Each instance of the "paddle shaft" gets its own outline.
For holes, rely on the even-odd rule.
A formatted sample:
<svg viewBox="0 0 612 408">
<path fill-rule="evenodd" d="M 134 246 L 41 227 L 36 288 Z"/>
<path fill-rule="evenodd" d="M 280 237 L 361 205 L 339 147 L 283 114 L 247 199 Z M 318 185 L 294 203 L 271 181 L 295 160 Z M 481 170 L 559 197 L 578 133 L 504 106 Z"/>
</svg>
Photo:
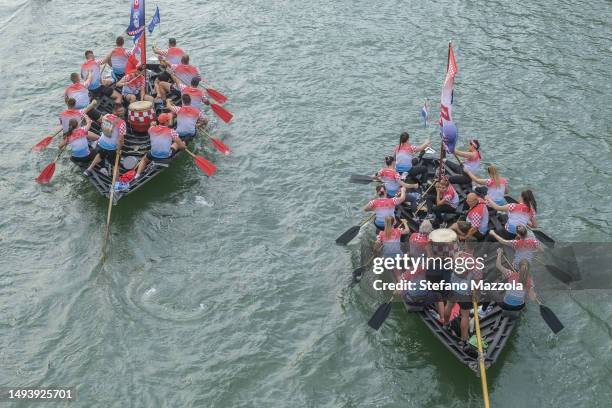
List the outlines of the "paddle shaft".
<svg viewBox="0 0 612 408">
<path fill-rule="evenodd" d="M 488 391 L 487 381 L 486 376 L 486 370 L 484 360 L 484 355 L 481 336 L 479 319 L 478 312 L 478 306 L 475 294 L 473 294 L 472 299 L 474 314 L 474 319 L 476 331 L 479 360 L 480 373 L 484 404 L 485 408 L 489 408 L 490 406 Z"/>
<path fill-rule="evenodd" d="M 426 198 L 417 208 L 415 212 L 414 211 L 415 216 L 426 203 Z M 432 187 L 438 182 L 435 179 L 431 186 L 429 186 L 423 194 L 423 196 L 427 195 L 427 194 Z"/>
<path fill-rule="evenodd" d="M 115 183 L 117 178 L 119 167 L 119 162 L 121 154 L 121 150 L 119 146 L 117 146 L 115 156 L 115 160 L 113 170 L 113 174 L 112 181 L 110 186 L 109 199 L 109 203 L 107 215 L 106 226 L 104 238 L 104 242 L 103 253 L 106 246 L 108 240 L 113 202 L 115 187 Z"/>
</svg>

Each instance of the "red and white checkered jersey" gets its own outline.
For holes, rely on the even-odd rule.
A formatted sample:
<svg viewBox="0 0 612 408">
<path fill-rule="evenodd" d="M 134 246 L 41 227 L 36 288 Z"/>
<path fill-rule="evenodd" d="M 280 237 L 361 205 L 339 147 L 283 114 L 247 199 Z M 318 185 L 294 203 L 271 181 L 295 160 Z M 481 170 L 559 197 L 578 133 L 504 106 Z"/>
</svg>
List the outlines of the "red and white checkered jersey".
<svg viewBox="0 0 612 408">
<path fill-rule="evenodd" d="M 110 150 L 116 149 L 120 136 L 124 136 L 127 130 L 125 121 L 118 117 L 113 114 L 106 114 L 102 119 L 102 131 L 99 139 L 98 144 L 105 149 Z M 107 133 L 110 129 L 110 134 Z"/>
<path fill-rule="evenodd" d="M 419 232 L 415 232 L 410 235 L 409 241 L 410 253 L 411 257 L 418 257 L 426 254 L 426 248 L 429 242 L 428 236 Z"/>
<path fill-rule="evenodd" d="M 488 190 L 486 195 L 496 202 L 500 202 L 504 200 L 504 196 L 506 187 L 508 183 L 506 179 L 502 177 L 499 177 L 499 186 L 496 186 L 494 178 L 488 178 L 486 181 L 486 185 Z"/>
<path fill-rule="evenodd" d="M 75 109 L 83 109 L 90 103 L 89 96 L 89 92 L 86 85 L 82 83 L 78 82 L 71 85 L 66 88 L 64 94 L 66 98 L 72 98 L 76 100 Z"/>
<path fill-rule="evenodd" d="M 176 106 L 171 107 L 171 109 L 177 116 L 177 122 L 176 131 L 181 135 L 190 135 L 195 134 L 196 130 L 196 124 L 205 120 L 204 114 L 197 108 L 188 105 L 180 107 Z"/>
<path fill-rule="evenodd" d="M 488 229 L 489 215 L 487 207 L 485 201 L 480 198 L 478 204 L 468 211 L 466 218 L 470 225 L 478 230 L 483 235 L 487 233 Z"/>
<path fill-rule="evenodd" d="M 178 79 L 184 84 L 190 86 L 191 84 L 191 80 L 195 77 L 200 77 L 199 69 L 194 66 L 186 64 L 171 64 L 171 68 Z"/>
<path fill-rule="evenodd" d="M 81 66 L 81 77 L 84 81 L 88 76 L 88 72 L 91 71 L 92 73 L 92 78 L 91 82 L 88 87 L 89 90 L 95 90 L 101 86 L 101 69 L 102 59 L 93 59 L 91 60 L 86 60 Z"/>
<path fill-rule="evenodd" d="M 191 98 L 191 106 L 195 107 L 202 110 L 203 104 L 208 101 L 208 100 L 204 94 L 203 90 L 193 87 L 182 84 L 177 84 L 178 88 L 182 94 L 188 94 Z"/>
<path fill-rule="evenodd" d="M 399 173 L 393 169 L 387 168 L 383 168 L 376 174 L 384 183 L 386 189 L 389 195 L 394 195 L 399 190 L 400 186 L 401 177 Z"/>
<path fill-rule="evenodd" d="M 160 56 L 171 64 L 180 64 L 182 56 L 185 55 L 184 51 L 181 49 L 177 47 L 171 47 L 166 50 L 160 50 Z"/>
<path fill-rule="evenodd" d="M 148 133 L 150 137 L 151 147 L 151 156 L 158 158 L 165 158 L 169 157 L 172 143 L 178 139 L 179 137 L 178 133 L 174 130 L 166 126 L 159 125 L 149 127 Z"/>
<path fill-rule="evenodd" d="M 76 119 L 80 126 L 82 120 L 85 116 L 84 109 L 68 109 L 60 113 L 59 118 L 60 123 L 63 129 L 64 133 L 68 132 L 69 126 L 69 121 L 72 119 Z"/>
<path fill-rule="evenodd" d="M 402 202 L 397 196 L 392 198 L 378 198 L 370 201 L 368 205 L 373 209 L 376 215 L 375 223 L 380 226 L 384 225 L 384 221 L 385 217 L 390 216 L 395 216 L 395 207 Z"/>
<path fill-rule="evenodd" d="M 395 148 L 395 152 L 396 164 L 399 167 L 412 167 L 413 154 L 417 151 L 415 146 L 407 143 L 403 143 L 405 144 L 401 144 Z"/>
<path fill-rule="evenodd" d="M 123 77 L 122 80 L 124 83 L 122 90 L 122 94 L 125 95 L 127 94 L 138 95 L 140 91 L 144 88 L 145 84 L 145 78 L 144 74 L 141 74 L 137 72 L 133 72 L 135 73 L 128 74 Z"/>
<path fill-rule="evenodd" d="M 512 240 L 511 243 L 515 251 L 513 262 L 515 267 L 518 267 L 520 261 L 524 259 L 530 262 L 533 258 L 534 254 L 540 247 L 539 241 L 532 236 L 528 236 L 523 239 Z"/>
<path fill-rule="evenodd" d="M 442 197 L 442 199 L 446 201 L 452 208 L 456 209 L 458 206 L 459 202 L 459 198 L 457 193 L 452 184 L 449 184 L 445 192 Z"/>
<path fill-rule="evenodd" d="M 530 220 L 535 220 L 535 211 L 525 204 L 521 203 L 512 203 L 507 205 L 508 211 L 508 221 L 505 226 L 508 231 L 512 233 L 516 233 L 516 226 L 521 225 L 526 226 Z"/>
</svg>

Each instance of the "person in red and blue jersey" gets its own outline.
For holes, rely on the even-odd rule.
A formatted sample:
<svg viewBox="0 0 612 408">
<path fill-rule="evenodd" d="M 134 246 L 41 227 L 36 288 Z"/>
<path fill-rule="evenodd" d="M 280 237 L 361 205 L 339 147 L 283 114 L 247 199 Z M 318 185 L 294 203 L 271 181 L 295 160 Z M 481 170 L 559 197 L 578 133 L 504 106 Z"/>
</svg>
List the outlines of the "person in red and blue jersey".
<svg viewBox="0 0 612 408">
<path fill-rule="evenodd" d="M 109 62 L 109 58 L 108 56 L 102 59 L 96 59 L 92 50 L 87 50 L 85 54 L 86 61 L 81 66 L 81 78 L 84 79 L 88 77 L 90 72 L 92 76 L 91 82 L 88 87 L 90 94 L 94 97 L 100 97 L 105 96 L 113 98 L 116 103 L 121 103 L 121 95 L 112 87 L 113 81 L 112 79 L 102 79 L 101 74 L 101 66 Z"/>
<path fill-rule="evenodd" d="M 183 55 L 185 55 L 184 51 L 180 48 L 176 47 L 176 38 L 170 38 L 168 42 L 168 48 L 165 50 L 160 49 L 155 46 L 151 47 L 156 55 L 157 54 L 160 61 L 164 60 L 171 64 L 179 64 Z"/>
<path fill-rule="evenodd" d="M 464 158 L 462 165 L 457 164 L 450 161 L 446 161 L 446 165 L 454 172 L 458 175 L 448 177 L 451 183 L 463 185 L 472 183 L 471 178 L 464 171 L 464 169 L 469 171 L 474 174 L 479 170 L 481 164 L 482 158 L 480 151 L 480 144 L 478 140 L 474 139 L 470 139 L 468 143 L 468 151 L 455 150 L 454 154 L 458 157 Z"/>
<path fill-rule="evenodd" d="M 474 193 L 469 193 L 466 198 L 469 208 L 468 213 L 466 217 L 466 221 L 459 221 L 451 226 L 451 229 L 457 233 L 459 240 L 464 241 L 473 236 L 478 241 L 483 241 L 488 232 L 489 214 L 485 201 Z"/>
<path fill-rule="evenodd" d="M 68 145 L 72 151 L 71 160 L 76 163 L 89 163 L 93 158 L 93 153 L 89 148 L 89 141 L 94 141 L 99 139 L 99 136 L 89 130 L 92 122 L 89 117 L 85 116 L 86 125 L 79 127 L 79 121 L 72 119 L 69 122 L 69 128 L 63 139 L 59 142 L 59 148 L 61 149 Z"/>
<path fill-rule="evenodd" d="M 177 120 L 176 130 L 183 141 L 187 141 L 196 135 L 197 126 L 198 124 L 206 126 L 208 122 L 203 113 L 198 109 L 192 106 L 191 105 L 191 97 L 187 94 L 183 94 L 181 98 L 182 106 L 175 106 L 169 98 L 166 102 L 168 107 L 172 112 L 176 114 Z"/>
<path fill-rule="evenodd" d="M 520 225 L 516 227 L 516 236 L 514 240 L 505 240 L 493 231 L 489 234 L 502 244 L 511 247 L 514 251 L 513 266 L 518 269 L 520 261 L 525 260 L 531 262 L 536 252 L 542 252 L 543 248 L 537 239 L 533 235 L 529 234 L 527 228 L 524 226 Z"/>
<path fill-rule="evenodd" d="M 178 151 L 186 147 L 176 131 L 167 126 L 172 119 L 172 115 L 168 113 L 163 113 L 158 118 L 158 124 L 155 124 L 149 128 L 148 132 L 150 139 L 151 148 L 138 164 L 136 174 L 134 180 L 139 179 L 150 161 L 163 160 L 170 158 Z"/>
<path fill-rule="evenodd" d="M 432 143 L 428 140 L 419 146 L 414 146 L 409 143 L 409 136 L 408 132 L 403 132 L 400 136 L 399 145 L 394 149 L 396 164 L 396 171 L 401 174 L 405 173 L 421 183 L 421 184 L 426 181 L 427 169 L 425 166 L 419 165 L 413 165 L 414 153 L 418 153 L 423 151 Z"/>
<path fill-rule="evenodd" d="M 154 98 L 150 95 L 145 95 L 145 64 L 141 64 L 135 72 L 125 75 L 117 82 L 117 86 L 122 87 L 122 94 L 126 101 L 130 103 L 140 100 L 145 100 L 153 102 Z"/>
<path fill-rule="evenodd" d="M 391 216 L 395 217 L 395 207 L 404 202 L 406 195 L 406 191 L 405 187 L 401 187 L 399 196 L 390 198 L 388 198 L 386 189 L 384 185 L 378 185 L 376 189 L 377 198 L 370 201 L 363 209 L 365 211 L 375 211 L 375 217 L 374 224 L 379 231 L 383 231 L 384 227 L 385 219 L 387 216 Z"/>
<path fill-rule="evenodd" d="M 181 83 L 187 85 L 191 84 L 192 79 L 197 77 L 201 79 L 200 73 L 197 67 L 189 64 L 189 55 L 186 54 L 181 57 L 181 64 L 170 64 L 164 61 L 161 62 L 161 65 L 166 67 L 179 79 Z"/>
<path fill-rule="evenodd" d="M 459 197 L 454 187 L 450 184 L 449 179 L 445 177 L 440 180 L 436 185 L 436 197 L 435 206 L 431 207 L 431 212 L 436 215 L 436 220 L 439 222 L 443 213 L 455 213 L 459 204 Z"/>
<path fill-rule="evenodd" d="M 495 230 L 497 236 L 510 240 L 516 238 L 516 228 L 519 226 L 537 228 L 536 214 L 537 210 L 537 204 L 534 196 L 531 190 L 523 190 L 519 198 L 519 202 L 502 205 L 498 205 L 490 198 L 486 198 L 488 206 L 498 211 L 508 212 L 508 220 L 504 228 L 499 228 Z M 491 233 L 487 241 L 495 241 L 496 239 Z"/>
<path fill-rule="evenodd" d="M 96 149 L 96 154 L 89 167 L 82 173 L 87 177 L 91 176 L 93 168 L 103 159 L 105 159 L 114 166 L 115 156 L 118 152 L 120 152 L 124 142 L 124 138 L 127 129 L 125 121 L 119 117 L 113 114 L 107 114 L 102 117 L 101 132 Z"/>
<path fill-rule="evenodd" d="M 191 105 L 201 110 L 202 110 L 204 104 L 210 105 L 210 102 L 202 90 L 198 88 L 200 81 L 200 77 L 194 77 L 191 81 L 191 85 L 189 86 L 182 84 L 172 72 L 171 77 L 175 84 L 163 81 L 156 81 L 155 85 L 157 94 L 161 100 L 165 100 L 170 93 L 179 94 L 186 94 L 190 96 L 191 100 Z"/>
<path fill-rule="evenodd" d="M 120 80 L 125 74 L 126 65 L 130 56 L 132 52 L 124 48 L 124 39 L 121 35 L 116 38 L 116 47 L 109 53 L 105 59 L 109 61 L 109 64 L 112 68 L 111 73 L 113 78 L 116 82 Z"/>
<path fill-rule="evenodd" d="M 79 125 L 86 117 L 88 113 L 96 106 L 97 102 L 98 101 L 94 100 L 88 105 L 82 109 L 76 109 L 76 100 L 73 98 L 67 98 L 66 101 L 67 109 L 61 112 L 59 116 L 59 126 L 55 129 L 55 133 L 61 129 L 65 135 L 69 129 L 69 123 L 71 119 L 75 119 Z"/>
<path fill-rule="evenodd" d="M 401 180 L 400 174 L 396 171 L 395 160 L 395 156 L 385 156 L 385 163 L 387 167 L 383 168 L 377 172 L 376 177 L 382 181 L 385 185 L 388 195 L 391 197 L 395 196 L 400 188 L 400 187 L 404 187 L 410 189 L 418 188 L 418 184 L 408 184 Z"/>
</svg>

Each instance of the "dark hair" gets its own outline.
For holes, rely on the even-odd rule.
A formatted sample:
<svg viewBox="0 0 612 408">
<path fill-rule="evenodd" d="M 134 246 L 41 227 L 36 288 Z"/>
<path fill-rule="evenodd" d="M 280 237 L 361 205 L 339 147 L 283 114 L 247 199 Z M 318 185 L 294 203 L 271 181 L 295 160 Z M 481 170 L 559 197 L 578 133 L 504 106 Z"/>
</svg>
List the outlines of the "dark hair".
<svg viewBox="0 0 612 408">
<path fill-rule="evenodd" d="M 471 145 L 474 146 L 477 151 L 479 150 L 480 146 L 480 144 L 478 140 L 476 139 L 472 139 L 470 142 Z"/>
<path fill-rule="evenodd" d="M 200 78 L 197 76 L 195 77 L 193 77 L 191 81 L 191 85 L 192 87 L 196 87 L 198 86 L 200 82 Z"/>
<path fill-rule="evenodd" d="M 527 228 L 523 225 L 518 225 L 516 228 L 516 233 L 519 237 L 524 238 L 526 237 L 527 233 Z"/>
<path fill-rule="evenodd" d="M 75 130 L 79 127 L 79 122 L 75 119 L 74 118 L 69 120 L 69 127 L 67 132 L 65 136 L 65 138 L 68 138 L 73 132 Z"/>
<path fill-rule="evenodd" d="M 410 136 L 409 136 L 408 132 L 402 132 L 400 136 L 400 142 L 398 143 L 402 144 L 408 142 Z"/>
<path fill-rule="evenodd" d="M 379 196 L 382 196 L 386 195 L 386 188 L 383 183 L 383 185 L 379 185 L 376 187 L 376 191 Z"/>
<path fill-rule="evenodd" d="M 169 46 L 173 47 L 176 46 L 176 39 L 174 38 L 169 38 L 168 42 Z"/>
<path fill-rule="evenodd" d="M 73 98 L 68 98 L 66 101 L 67 105 L 70 107 L 74 107 L 76 104 L 76 100 Z"/>
<path fill-rule="evenodd" d="M 185 65 L 189 64 L 189 55 L 185 54 L 181 57 L 181 63 L 183 64 L 187 64 Z"/>
<path fill-rule="evenodd" d="M 70 79 L 73 83 L 77 83 L 79 81 L 79 77 L 80 78 L 78 73 L 71 73 L 70 75 Z"/>
<path fill-rule="evenodd" d="M 393 156 L 386 156 L 385 158 L 385 162 L 387 166 L 391 165 L 394 161 L 395 163 L 395 157 Z"/>
<path fill-rule="evenodd" d="M 181 100 L 182 100 L 183 105 L 189 105 L 191 103 L 191 99 L 190 95 L 186 94 L 182 94 Z"/>
<path fill-rule="evenodd" d="M 124 45 L 124 38 L 122 36 L 118 36 L 116 39 L 116 45 L 121 47 L 122 46 Z"/>
<path fill-rule="evenodd" d="M 530 190 L 525 190 L 521 192 L 521 197 L 523 201 L 523 203 L 527 204 L 530 208 L 537 212 L 537 203 L 534 196 L 532 191 Z"/>
<path fill-rule="evenodd" d="M 85 58 L 88 58 L 89 55 L 93 55 L 93 51 L 89 50 L 85 51 Z"/>
</svg>

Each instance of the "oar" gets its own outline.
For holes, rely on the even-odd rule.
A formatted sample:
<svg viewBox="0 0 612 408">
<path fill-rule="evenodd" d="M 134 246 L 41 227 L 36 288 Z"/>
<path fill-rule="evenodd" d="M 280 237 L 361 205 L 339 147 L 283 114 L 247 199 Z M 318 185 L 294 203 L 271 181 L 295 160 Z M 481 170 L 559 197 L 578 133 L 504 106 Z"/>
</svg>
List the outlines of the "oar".
<svg viewBox="0 0 612 408">
<path fill-rule="evenodd" d="M 564 327 L 552 310 L 542 303 L 536 295 L 536 302 L 539 304 L 540 314 L 543 319 L 552 331 L 556 334 L 561 331 Z M 505 255 L 506 254 L 502 254 L 503 259 L 510 267 L 515 273 L 516 271 Z"/>
<path fill-rule="evenodd" d="M 233 118 L 233 114 L 228 111 L 223 107 L 219 104 L 211 103 L 210 106 L 214 113 L 226 123 L 229 123 L 232 119 Z"/>
<path fill-rule="evenodd" d="M 425 198 L 417 207 L 415 211 L 414 212 L 415 215 L 419 212 L 422 207 L 426 204 L 427 200 Z M 422 196 L 426 196 L 429 191 L 432 187 L 434 187 L 438 180 L 434 178 L 433 182 L 426 190 L 422 195 Z"/>
<path fill-rule="evenodd" d="M 389 316 L 393 301 L 395 297 L 395 292 L 389 301 L 379 306 L 376 311 L 367 323 L 371 328 L 375 330 L 379 330 L 379 329 L 387 318 Z"/>
<path fill-rule="evenodd" d="M 51 180 L 54 174 L 56 166 L 56 162 L 58 161 L 62 154 L 64 150 L 62 147 L 56 157 L 51 163 L 47 165 L 36 179 L 36 182 L 40 184 L 48 184 Z"/>
<path fill-rule="evenodd" d="M 526 227 L 533 232 L 537 239 L 543 243 L 548 247 L 553 249 L 556 243 L 555 240 L 550 237 L 545 233 L 542 231 L 538 229 L 533 229 L 528 226 Z M 507 202 L 512 203 L 518 203 L 515 199 L 508 195 L 503 196 Z"/>
<path fill-rule="evenodd" d="M 118 145 L 115 151 L 115 160 L 113 170 L 113 175 L 109 193 L 109 203 L 108 207 L 106 224 L 104 236 L 103 246 L 102 253 L 102 259 L 105 260 L 106 250 L 110 229 L 111 214 L 112 212 L 115 187 L 116 180 L 119 172 L 119 163 L 121 155 L 121 149 Z"/>
<path fill-rule="evenodd" d="M 200 156 L 198 156 L 193 153 L 188 149 L 184 150 L 193 158 L 195 163 L 200 170 L 201 170 L 210 177 L 217 169 L 217 167 L 212 163 L 204 158 Z"/>
<path fill-rule="evenodd" d="M 475 293 L 472 293 L 472 302 L 474 313 L 474 319 L 476 331 L 478 354 L 480 373 L 484 404 L 485 408 L 489 408 L 490 406 L 488 390 L 486 375 L 486 369 L 484 359 L 484 355 L 481 336 L 479 319 L 478 312 L 478 306 Z"/>
<path fill-rule="evenodd" d="M 368 184 L 372 182 L 378 182 L 382 181 L 375 176 L 361 175 L 359 175 L 354 174 L 350 176 L 349 182 L 353 183 L 364 184 Z"/>
<path fill-rule="evenodd" d="M 229 155 L 231 153 L 231 149 L 226 145 L 218 139 L 213 137 L 202 127 L 200 128 L 206 136 L 210 139 L 213 146 L 220 152 L 225 155 Z"/>
<path fill-rule="evenodd" d="M 215 100 L 220 104 L 224 104 L 227 100 L 227 97 L 215 89 L 204 87 L 204 88 L 209 96 Z"/>
<path fill-rule="evenodd" d="M 376 256 L 376 252 L 380 249 L 381 245 L 376 245 L 373 249 L 373 253 L 371 257 L 364 264 L 353 270 L 352 274 L 353 280 L 355 283 L 359 281 L 363 273 Z"/>
<path fill-rule="evenodd" d="M 335 242 L 340 245 L 346 245 L 353 239 L 357 236 L 361 228 L 368 223 L 374 220 L 376 214 L 372 214 L 371 216 L 362 221 L 359 225 L 353 226 L 346 231 L 340 236 L 336 240 Z"/>
<path fill-rule="evenodd" d="M 61 133 L 63 129 L 61 127 L 57 132 L 50 136 L 45 137 L 32 147 L 32 151 L 41 151 L 47 147 L 52 141 L 54 137 Z"/>
</svg>

